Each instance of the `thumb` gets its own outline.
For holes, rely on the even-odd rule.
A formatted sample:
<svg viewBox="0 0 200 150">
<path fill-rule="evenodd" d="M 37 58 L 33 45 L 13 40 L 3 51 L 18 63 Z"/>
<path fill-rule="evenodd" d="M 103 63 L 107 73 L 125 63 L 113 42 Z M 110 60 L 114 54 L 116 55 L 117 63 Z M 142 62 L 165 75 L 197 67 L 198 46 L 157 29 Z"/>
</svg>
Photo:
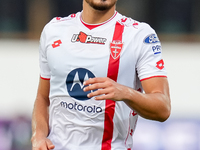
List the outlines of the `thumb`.
<svg viewBox="0 0 200 150">
<path fill-rule="evenodd" d="M 47 148 L 50 150 L 51 150 L 55 148 L 55 147 L 52 142 L 48 139 L 46 140 Z"/>
</svg>

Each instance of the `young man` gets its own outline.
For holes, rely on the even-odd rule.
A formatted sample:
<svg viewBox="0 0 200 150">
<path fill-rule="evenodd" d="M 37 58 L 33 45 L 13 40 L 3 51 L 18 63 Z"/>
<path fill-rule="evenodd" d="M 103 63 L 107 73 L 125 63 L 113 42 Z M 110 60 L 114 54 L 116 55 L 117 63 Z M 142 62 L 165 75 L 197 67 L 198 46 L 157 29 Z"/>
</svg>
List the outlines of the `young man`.
<svg viewBox="0 0 200 150">
<path fill-rule="evenodd" d="M 61 150 L 131 150 L 133 141 L 132 137 L 137 121 L 138 115 L 151 120 L 164 121 L 169 117 L 171 108 L 168 84 L 164 63 L 162 59 L 160 42 L 154 30 L 145 23 L 141 23 L 121 15 L 115 9 L 117 0 L 83 0 L 83 11 L 69 16 L 65 18 L 55 18 L 49 23 L 45 27 L 42 33 L 40 43 L 40 60 L 41 76 L 34 108 L 32 122 L 33 133 L 32 140 L 32 146 L 33 150 L 48 150 L 50 149 Z"/>
</svg>

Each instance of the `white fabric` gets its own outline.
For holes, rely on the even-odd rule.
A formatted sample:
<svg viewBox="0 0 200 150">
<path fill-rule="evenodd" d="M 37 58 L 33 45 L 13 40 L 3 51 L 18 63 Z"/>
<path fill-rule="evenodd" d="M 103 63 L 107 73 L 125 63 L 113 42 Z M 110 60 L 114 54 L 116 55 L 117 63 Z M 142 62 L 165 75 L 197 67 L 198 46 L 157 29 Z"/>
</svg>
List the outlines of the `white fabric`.
<svg viewBox="0 0 200 150">
<path fill-rule="evenodd" d="M 87 100 L 86 94 L 82 91 L 83 87 L 83 81 L 91 77 L 106 77 L 107 75 L 110 52 L 110 44 L 112 41 L 114 28 L 117 21 L 125 26 L 122 39 L 123 47 L 120 56 L 120 62 L 117 82 L 137 90 L 141 87 L 140 80 L 156 76 L 166 76 L 165 68 L 158 68 L 157 62 L 162 60 L 160 43 L 156 37 L 155 31 L 148 25 L 125 17 L 118 13 L 111 19 L 105 23 L 91 30 L 82 23 L 80 18 L 81 12 L 64 18 L 55 18 L 45 26 L 41 36 L 40 47 L 40 58 L 41 78 L 50 79 L 50 116 L 49 120 L 50 128 L 50 133 L 48 137 L 56 146 L 55 150 L 101 150 L 104 127 L 104 121 L 105 101 L 96 101 L 92 98 Z M 113 137 L 111 145 L 113 150 L 126 150 L 132 147 L 132 134 L 135 128 L 138 115 L 132 115 L 133 111 L 123 102 L 116 102 L 115 112 L 113 120 L 114 124 L 113 133 Z M 81 39 L 77 40 L 79 36 Z"/>
</svg>

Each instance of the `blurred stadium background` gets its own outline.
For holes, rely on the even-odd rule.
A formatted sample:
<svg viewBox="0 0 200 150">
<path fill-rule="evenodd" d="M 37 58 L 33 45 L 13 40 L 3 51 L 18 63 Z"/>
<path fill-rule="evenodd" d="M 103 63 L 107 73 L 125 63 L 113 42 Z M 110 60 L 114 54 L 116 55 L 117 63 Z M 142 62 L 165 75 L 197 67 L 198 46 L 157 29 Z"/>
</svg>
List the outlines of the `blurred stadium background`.
<svg viewBox="0 0 200 150">
<path fill-rule="evenodd" d="M 163 57 L 165 61 L 165 65 L 168 71 L 168 76 L 170 87 L 172 106 L 172 113 L 170 119 L 163 123 L 146 120 L 139 117 L 137 128 L 133 137 L 134 141 L 134 150 L 200 150 L 200 71 L 200 0 L 170 0 L 166 1 L 158 0 L 119 0 L 117 6 L 118 11 L 139 21 L 149 23 L 157 32 L 163 46 Z M 59 16 L 63 17 L 81 10 L 82 4 L 82 0 L 33 0 L 0 0 L 0 89 L 1 93 L 0 104 L 0 150 L 31 150 L 31 145 L 30 141 L 31 133 L 31 115 L 37 90 L 39 75 L 38 52 L 39 38 L 44 25 L 54 17 Z"/>
</svg>

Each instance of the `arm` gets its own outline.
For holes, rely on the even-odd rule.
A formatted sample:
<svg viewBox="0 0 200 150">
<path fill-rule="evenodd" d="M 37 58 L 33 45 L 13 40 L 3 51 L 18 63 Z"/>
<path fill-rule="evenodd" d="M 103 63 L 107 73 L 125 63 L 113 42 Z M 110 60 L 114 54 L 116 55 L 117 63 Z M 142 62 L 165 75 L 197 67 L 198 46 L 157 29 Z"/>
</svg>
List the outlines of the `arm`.
<svg viewBox="0 0 200 150">
<path fill-rule="evenodd" d="M 125 103 L 132 108 L 137 111 L 139 115 L 147 119 L 150 119 L 160 121 L 164 121 L 169 117 L 171 109 L 170 99 L 168 83 L 167 78 L 163 77 L 155 77 L 157 78 L 153 78 L 142 81 L 142 86 L 145 92 L 145 95 L 144 93 L 136 92 L 137 91 L 127 93 Z"/>
<path fill-rule="evenodd" d="M 49 80 L 45 80 L 40 78 L 40 79 L 37 96 L 35 101 L 32 118 L 32 140 L 31 138 L 32 144 L 32 149 L 35 150 L 40 150 L 40 149 L 44 150 L 53 149 L 54 147 L 54 146 L 48 138 L 47 140 L 47 137 L 49 133 L 49 126 L 48 124 L 49 120 L 49 116 L 48 107 L 50 103 L 49 100 L 49 92 L 50 84 Z"/>
<path fill-rule="evenodd" d="M 96 89 L 100 89 L 96 91 L 89 94 L 88 93 L 88 97 L 91 97 L 96 96 L 95 99 L 97 100 L 101 100 L 110 99 L 116 101 L 124 101 L 129 107 L 133 109 L 141 116 L 147 119 L 155 120 L 160 121 L 164 121 L 169 117 L 171 108 L 170 101 L 169 90 L 167 78 L 161 77 L 154 77 L 156 78 L 152 78 L 142 81 L 142 85 L 145 92 L 145 94 L 137 91 L 131 88 L 119 84 L 108 78 L 93 78 L 88 80 L 83 84 L 88 85 L 90 85 L 86 87 L 85 86 L 84 91 L 88 91 Z"/>
</svg>

